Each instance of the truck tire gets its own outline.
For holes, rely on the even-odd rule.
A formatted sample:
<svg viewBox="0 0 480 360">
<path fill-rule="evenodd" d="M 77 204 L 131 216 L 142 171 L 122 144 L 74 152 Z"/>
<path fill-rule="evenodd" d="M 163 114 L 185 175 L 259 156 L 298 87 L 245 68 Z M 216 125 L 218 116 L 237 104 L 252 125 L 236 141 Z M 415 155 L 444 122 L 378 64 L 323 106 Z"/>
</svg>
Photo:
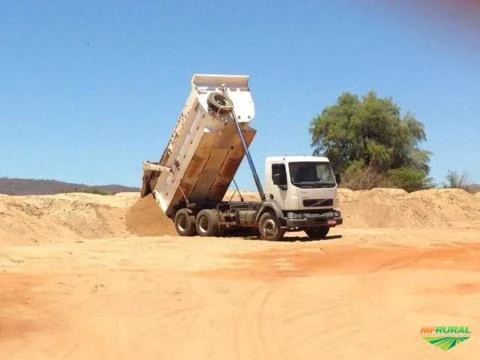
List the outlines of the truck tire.
<svg viewBox="0 0 480 360">
<path fill-rule="evenodd" d="M 175 228 L 177 232 L 180 236 L 194 236 L 196 232 L 195 229 L 195 218 L 190 211 L 185 208 L 178 210 L 175 216 L 174 222 L 175 224 Z"/>
<path fill-rule="evenodd" d="M 197 215 L 196 222 L 196 230 L 199 236 L 216 236 L 219 231 L 218 217 L 216 211 L 211 209 L 205 209 L 200 211 Z"/>
<path fill-rule="evenodd" d="M 260 238 L 264 240 L 277 241 L 282 239 L 284 235 L 286 230 L 282 229 L 279 221 L 276 215 L 271 212 L 267 211 L 260 216 L 259 223 L 259 232 Z"/>
<path fill-rule="evenodd" d="M 319 228 L 314 228 L 306 229 L 305 232 L 309 237 L 309 238 L 313 240 L 317 240 L 324 239 L 327 235 L 329 231 L 330 228 L 328 227 L 321 227 Z"/>
<path fill-rule="evenodd" d="M 231 100 L 227 97 L 221 93 L 217 92 L 214 92 L 209 95 L 207 99 L 207 103 L 210 109 L 217 113 L 224 114 L 230 113 L 233 109 L 233 104 Z"/>
</svg>

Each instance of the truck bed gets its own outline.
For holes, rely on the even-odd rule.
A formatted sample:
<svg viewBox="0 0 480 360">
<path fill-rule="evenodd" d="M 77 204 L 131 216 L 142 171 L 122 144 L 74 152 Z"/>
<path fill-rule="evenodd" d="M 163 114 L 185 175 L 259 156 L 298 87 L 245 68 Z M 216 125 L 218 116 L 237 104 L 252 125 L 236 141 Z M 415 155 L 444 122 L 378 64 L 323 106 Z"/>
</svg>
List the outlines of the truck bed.
<svg viewBox="0 0 480 360">
<path fill-rule="evenodd" d="M 141 192 L 143 197 L 152 192 L 161 208 L 168 216 L 173 217 L 176 209 L 187 201 L 191 203 L 204 202 L 221 202 L 245 154 L 241 140 L 238 134 L 233 121 L 225 121 L 209 111 L 206 100 L 210 92 L 222 92 L 232 100 L 235 112 L 248 147 L 257 132 L 249 126 L 249 121 L 254 117 L 254 106 L 248 86 L 248 76 L 202 75 L 195 75 L 192 79 L 192 88 L 183 111 L 179 117 L 175 128 L 159 162 L 148 162 L 144 167 L 143 183 Z"/>
</svg>

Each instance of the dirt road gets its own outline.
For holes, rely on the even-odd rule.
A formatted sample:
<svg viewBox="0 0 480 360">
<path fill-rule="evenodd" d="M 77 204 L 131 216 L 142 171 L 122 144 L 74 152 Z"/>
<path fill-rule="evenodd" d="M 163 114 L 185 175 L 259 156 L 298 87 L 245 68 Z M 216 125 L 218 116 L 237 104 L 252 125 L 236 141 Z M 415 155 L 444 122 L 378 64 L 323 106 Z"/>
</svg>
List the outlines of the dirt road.
<svg viewBox="0 0 480 360">
<path fill-rule="evenodd" d="M 334 230 L 327 241 L 308 241 L 300 234 L 294 234 L 290 241 L 276 243 L 236 238 L 183 238 L 172 236 L 99 238 L 2 245 L 0 252 L 0 359 L 223 359 L 478 359 L 480 346 L 480 226 L 468 228 L 341 228 Z M 430 325 L 465 325 L 472 329 L 472 337 L 446 353 L 420 338 L 419 328 Z"/>
</svg>

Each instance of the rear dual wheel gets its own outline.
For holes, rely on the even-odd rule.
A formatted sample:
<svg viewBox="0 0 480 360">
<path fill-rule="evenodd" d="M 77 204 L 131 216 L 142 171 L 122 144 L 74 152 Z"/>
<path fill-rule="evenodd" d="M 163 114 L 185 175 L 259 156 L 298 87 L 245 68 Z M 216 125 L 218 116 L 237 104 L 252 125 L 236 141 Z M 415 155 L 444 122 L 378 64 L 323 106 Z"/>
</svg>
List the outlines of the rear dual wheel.
<svg viewBox="0 0 480 360">
<path fill-rule="evenodd" d="M 184 208 L 177 211 L 175 215 L 174 224 L 175 222 L 175 228 L 177 232 L 180 236 L 194 236 L 196 232 L 195 225 L 195 217 L 190 210 Z"/>
<path fill-rule="evenodd" d="M 217 213 L 215 210 L 209 209 L 205 209 L 200 211 L 197 215 L 196 220 L 196 230 L 199 236 L 216 236 L 219 232 L 219 223 Z"/>
</svg>

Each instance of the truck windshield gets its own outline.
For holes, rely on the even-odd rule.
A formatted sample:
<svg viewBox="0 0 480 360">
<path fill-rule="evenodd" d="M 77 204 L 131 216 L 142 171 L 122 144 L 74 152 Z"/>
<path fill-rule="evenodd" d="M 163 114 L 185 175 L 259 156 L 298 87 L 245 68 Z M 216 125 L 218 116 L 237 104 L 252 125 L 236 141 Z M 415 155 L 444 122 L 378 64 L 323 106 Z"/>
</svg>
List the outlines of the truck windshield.
<svg viewBox="0 0 480 360">
<path fill-rule="evenodd" d="M 336 184 L 333 172 L 329 163 L 321 162 L 291 162 L 289 165 L 290 176 L 292 184 L 298 187 L 303 188 L 335 187 Z"/>
</svg>

